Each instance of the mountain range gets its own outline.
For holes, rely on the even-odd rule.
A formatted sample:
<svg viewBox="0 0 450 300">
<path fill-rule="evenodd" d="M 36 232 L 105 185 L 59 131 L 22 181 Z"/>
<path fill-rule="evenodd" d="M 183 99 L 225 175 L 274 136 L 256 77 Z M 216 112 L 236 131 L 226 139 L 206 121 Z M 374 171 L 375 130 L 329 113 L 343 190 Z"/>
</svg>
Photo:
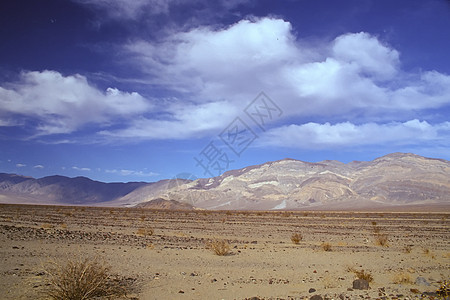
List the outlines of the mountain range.
<svg viewBox="0 0 450 300">
<path fill-rule="evenodd" d="M 70 178 L 62 176 L 51 176 L 38 179 L 12 174 L 0 173 L 0 203 L 76 205 L 129 207 L 134 206 L 167 209 L 189 209 L 193 208 L 206 209 L 277 210 L 326 209 L 332 210 L 351 209 L 385 208 L 403 206 L 432 205 L 450 208 L 450 162 L 442 159 L 426 158 L 418 155 L 406 153 L 394 153 L 366 162 L 355 161 L 348 163 L 328 160 L 314 163 L 291 159 L 285 159 L 228 171 L 217 177 L 192 180 L 181 179 L 163 180 L 151 183 L 138 182 L 122 183 L 103 183 L 83 177 Z"/>
</svg>

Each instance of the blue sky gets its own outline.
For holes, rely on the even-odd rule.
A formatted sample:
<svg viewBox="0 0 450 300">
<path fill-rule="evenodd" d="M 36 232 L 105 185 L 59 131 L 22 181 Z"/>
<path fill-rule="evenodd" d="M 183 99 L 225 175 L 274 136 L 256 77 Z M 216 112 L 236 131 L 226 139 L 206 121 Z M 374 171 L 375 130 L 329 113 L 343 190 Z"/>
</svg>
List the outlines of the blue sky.
<svg viewBox="0 0 450 300">
<path fill-rule="evenodd" d="M 211 177 L 228 170 L 288 157 L 313 162 L 329 159 L 344 161 L 369 160 L 393 152 L 409 152 L 450 160 L 450 2 L 445 0 L 346 0 L 340 1 L 188 0 L 19 0 L 0 2 L 0 172 L 16 173 L 36 177 L 51 175 L 84 176 L 103 181 L 152 181 L 179 176 Z"/>
</svg>

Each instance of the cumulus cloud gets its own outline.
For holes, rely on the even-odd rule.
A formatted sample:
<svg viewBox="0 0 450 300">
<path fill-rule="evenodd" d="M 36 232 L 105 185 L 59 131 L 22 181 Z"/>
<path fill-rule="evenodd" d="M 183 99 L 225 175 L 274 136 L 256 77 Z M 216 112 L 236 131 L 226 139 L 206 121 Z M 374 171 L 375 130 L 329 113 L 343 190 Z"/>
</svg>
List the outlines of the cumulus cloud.
<svg viewBox="0 0 450 300">
<path fill-rule="evenodd" d="M 335 39 L 332 49 L 332 53 L 335 58 L 342 62 L 354 65 L 357 72 L 366 74 L 373 77 L 383 79 L 392 79 L 398 70 L 399 60 L 399 52 L 386 45 L 384 45 L 376 38 L 364 32 L 353 34 L 345 34 L 340 36 Z"/>
<path fill-rule="evenodd" d="M 91 169 L 86 167 L 81 167 L 73 166 L 72 168 L 73 170 L 82 171 L 91 171 Z"/>
<path fill-rule="evenodd" d="M 13 115 L 23 118 L 32 118 L 37 122 L 36 135 L 47 135 L 73 132 L 90 123 L 99 124 L 107 124 L 113 120 L 129 117 L 149 110 L 151 106 L 144 98 L 137 93 L 122 92 L 115 88 L 107 88 L 105 92 L 100 90 L 88 83 L 86 77 L 79 75 L 64 76 L 58 72 L 45 70 L 41 72 L 33 71 L 22 72 L 19 82 L 10 83 L 0 86 L 0 118 L 9 118 Z"/>
<path fill-rule="evenodd" d="M 44 166 L 39 164 L 40 165 L 36 165 L 32 168 L 39 169 L 44 169 Z"/>
<path fill-rule="evenodd" d="M 170 119 L 150 119 L 142 117 L 132 121 L 129 127 L 122 129 L 111 131 L 106 130 L 100 132 L 101 135 L 112 138 L 130 138 L 130 137 L 142 139 L 186 139 L 194 137 L 198 138 L 208 134 L 214 134 L 219 130 L 238 113 L 235 107 L 224 101 L 195 105 L 183 105 L 177 104 L 170 107 L 167 111 L 170 115 Z"/>
<path fill-rule="evenodd" d="M 120 170 L 114 169 L 110 170 L 105 170 L 106 173 L 114 174 L 118 174 L 124 176 L 133 176 L 146 177 L 150 177 L 159 175 L 158 173 L 152 172 L 148 172 L 132 170 L 122 169 Z"/>
<path fill-rule="evenodd" d="M 110 88 L 102 92 L 81 75 L 64 76 L 56 71 L 24 72 L 19 82 L 0 86 L 0 125 L 9 123 L 7 117 L 12 114 L 36 118 L 38 136 L 74 132 L 89 124 L 95 124 L 97 133 L 104 139 L 185 139 L 216 135 L 238 116 L 260 91 L 264 91 L 283 111 L 282 118 L 296 124 L 275 129 L 271 133 L 290 132 L 301 136 L 321 133 L 324 138 L 315 141 L 316 145 L 326 144 L 325 138 L 332 139 L 334 133 L 344 135 L 349 142 L 356 142 L 362 133 L 368 134 L 387 129 L 406 130 L 409 120 L 419 119 L 434 128 L 426 113 L 432 110 L 434 115 L 446 120 L 445 113 L 450 107 L 450 76 L 433 70 L 408 73 L 401 69 L 401 54 L 381 39 L 365 32 L 349 33 L 313 44 L 297 38 L 290 22 L 277 18 L 247 18 L 227 27 L 203 26 L 172 32 L 160 41 L 134 40 L 123 46 L 119 54 L 127 59 L 127 67 L 143 75 L 139 81 L 174 97 L 169 99 L 159 99 L 157 107 L 137 93 L 129 93 Z M 157 0 L 141 1 L 130 3 L 130 10 L 142 10 Z M 126 1 L 102 0 L 97 5 L 120 7 Z M 79 0 L 86 4 L 94 5 L 92 0 Z M 317 123 L 302 124 L 306 118 Z M 352 132 L 359 137 L 352 140 Z M 335 123 L 326 125 L 326 121 Z"/>
<path fill-rule="evenodd" d="M 281 19 L 271 18 L 244 20 L 225 28 L 199 27 L 188 31 L 174 33 L 158 43 L 141 40 L 126 45 L 123 50 L 131 57 L 131 62 L 149 77 L 147 82 L 170 90 L 184 93 L 189 100 L 198 105 L 226 100 L 233 111 L 241 111 L 262 89 L 282 108 L 285 117 L 310 117 L 339 120 L 358 118 L 362 121 L 402 121 L 419 117 L 420 110 L 433 109 L 450 106 L 450 76 L 434 71 L 424 71 L 417 73 L 407 73 L 401 70 L 400 53 L 378 38 L 367 33 L 348 33 L 317 45 L 311 45 L 295 37 L 290 23 Z M 153 120 L 139 120 L 127 132 L 142 128 L 146 122 L 149 127 L 175 126 L 179 120 L 159 122 Z"/>
<path fill-rule="evenodd" d="M 26 167 L 26 164 L 18 163 L 17 162 L 16 167 L 20 168 L 25 167 Z"/>
<path fill-rule="evenodd" d="M 368 123 L 358 125 L 347 122 L 334 124 L 326 123 L 322 124 L 316 123 L 308 123 L 300 125 L 295 124 L 274 128 L 270 130 L 258 140 L 258 143 L 263 146 L 289 147 L 303 149 L 322 149 L 338 147 L 348 147 L 372 145 L 381 145 L 385 144 L 394 145 L 419 145 L 423 143 L 433 142 L 437 145 L 441 144 L 450 146 L 449 142 L 450 138 L 450 121 L 432 125 L 425 121 L 420 121 L 415 119 L 404 122 L 392 122 L 384 124 Z"/>
</svg>

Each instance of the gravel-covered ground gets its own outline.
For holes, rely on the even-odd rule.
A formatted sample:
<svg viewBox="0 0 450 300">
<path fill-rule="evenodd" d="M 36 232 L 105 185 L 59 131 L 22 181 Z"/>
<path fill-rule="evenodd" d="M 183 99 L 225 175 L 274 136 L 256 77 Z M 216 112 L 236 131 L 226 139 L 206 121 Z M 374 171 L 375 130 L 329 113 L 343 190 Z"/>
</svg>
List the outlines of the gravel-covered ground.
<svg viewBox="0 0 450 300">
<path fill-rule="evenodd" d="M 48 262 L 55 261 L 62 264 L 69 259 L 98 258 L 111 267 L 111 272 L 119 276 L 128 289 L 128 298 L 141 299 L 253 299 L 309 299 L 318 294 L 324 299 L 431 299 L 444 280 L 450 279 L 450 232 L 449 213 L 327 212 L 270 212 L 158 211 L 139 209 L 9 205 L 0 205 L 0 299 L 39 299 L 46 286 L 47 275 L 45 271 Z M 213 239 L 225 239 L 230 245 L 230 253 L 225 256 L 216 256 L 208 246 Z M 353 289 L 353 282 L 356 278 L 355 271 L 362 271 L 373 276 L 368 290 Z M 299 233 L 303 239 L 296 245 L 291 240 L 292 233 Z M 387 237 L 387 246 L 376 245 L 379 236 Z M 330 251 L 324 251 L 324 242 L 330 245 Z"/>
</svg>

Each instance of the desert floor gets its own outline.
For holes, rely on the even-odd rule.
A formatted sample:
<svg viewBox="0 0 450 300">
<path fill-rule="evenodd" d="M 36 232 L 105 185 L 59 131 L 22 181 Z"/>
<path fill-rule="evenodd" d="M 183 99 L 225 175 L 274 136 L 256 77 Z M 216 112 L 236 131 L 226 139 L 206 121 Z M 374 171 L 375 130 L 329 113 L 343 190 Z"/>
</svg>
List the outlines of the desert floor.
<svg viewBox="0 0 450 300">
<path fill-rule="evenodd" d="M 47 276 L 45 269 L 51 260 L 63 264 L 69 259 L 98 257 L 111 267 L 111 272 L 120 276 L 129 290 L 128 297 L 134 299 L 249 299 L 256 296 L 262 299 L 308 299 L 314 295 L 320 295 L 326 299 L 420 299 L 423 293 L 436 291 L 442 281 L 450 279 L 450 213 L 350 212 L 263 212 L 159 211 L 139 209 L 9 205 L 0 205 L 0 299 L 41 299 Z M 352 290 L 352 282 L 356 277 L 353 270 L 364 270 L 374 276 L 368 290 Z M 217 256 L 207 245 L 212 239 L 226 239 L 231 247 L 230 255 Z M 388 237 L 388 247 L 377 245 L 375 232 Z M 292 233 L 300 233 L 303 238 L 297 245 L 291 241 Z M 324 251 L 322 243 L 331 244 L 331 251 Z"/>
</svg>

